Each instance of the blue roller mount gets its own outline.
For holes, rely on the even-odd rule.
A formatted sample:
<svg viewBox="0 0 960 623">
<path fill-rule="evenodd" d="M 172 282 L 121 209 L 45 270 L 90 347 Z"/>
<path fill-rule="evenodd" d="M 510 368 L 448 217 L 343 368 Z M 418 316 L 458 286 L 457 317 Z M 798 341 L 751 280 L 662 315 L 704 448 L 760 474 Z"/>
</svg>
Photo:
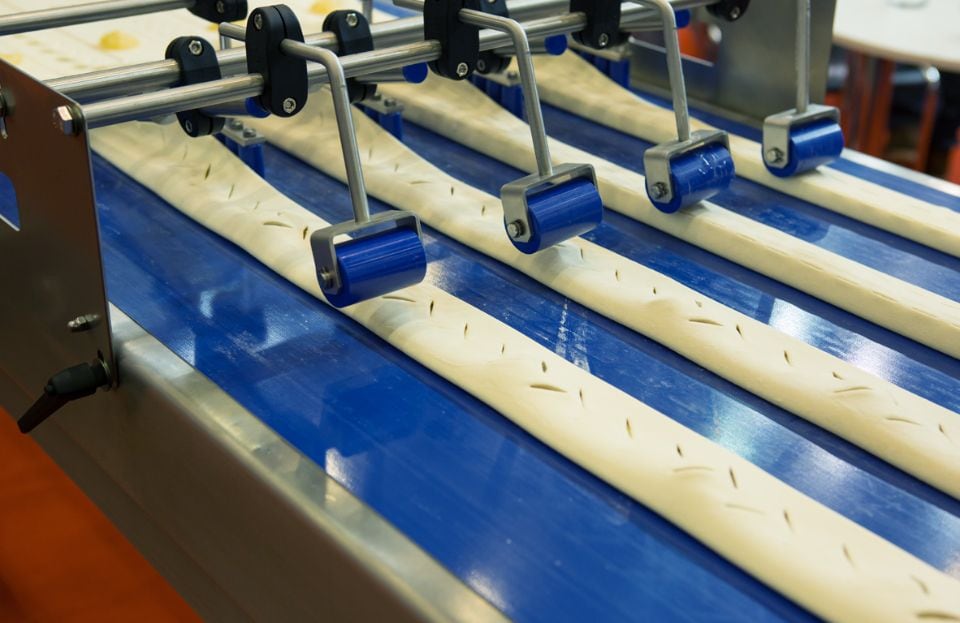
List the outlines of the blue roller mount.
<svg viewBox="0 0 960 623">
<path fill-rule="evenodd" d="M 577 52 L 581 57 L 590 62 L 599 70 L 615 82 L 625 88 L 630 88 L 630 63 L 629 59 L 617 61 L 612 60 L 601 57 L 579 49 Z M 683 9 L 675 12 L 677 25 L 678 30 L 687 27 L 691 21 L 691 11 L 687 9 Z"/>
<path fill-rule="evenodd" d="M 556 185 L 528 197 L 528 222 L 531 231 L 530 239 L 525 242 L 511 240 L 517 249 L 526 254 L 532 254 L 568 239 L 591 231 L 601 223 L 603 218 L 603 204 L 597 188 L 590 180 L 576 180 L 571 182 Z"/>
<path fill-rule="evenodd" d="M 324 295 L 330 304 L 337 308 L 343 307 L 389 293 L 421 282 L 426 274 L 426 255 L 421 239 L 414 230 L 399 228 L 358 238 L 336 245 L 336 254 L 341 283 L 336 292 L 322 287 Z"/>
<path fill-rule="evenodd" d="M 265 165 L 263 153 L 263 143 L 243 146 L 232 139 L 222 134 L 217 134 L 216 138 L 229 149 L 232 153 L 236 155 L 249 167 L 262 177 L 265 175 Z"/>
<path fill-rule="evenodd" d="M 360 103 L 358 106 L 367 116 L 376 122 L 388 132 L 399 140 L 403 140 L 403 121 L 402 114 L 399 110 L 393 112 L 385 113 Z M 426 78 L 428 74 L 428 65 L 425 63 L 416 63 L 402 68 L 402 73 L 405 81 L 410 83 L 417 84 L 422 83 Z"/>
<path fill-rule="evenodd" d="M 517 117 L 526 120 L 524 96 L 520 85 L 506 86 L 489 79 L 483 75 L 475 72 L 469 77 L 470 81 L 498 103 Z M 558 35 L 545 38 L 544 42 L 547 55 L 558 56 L 564 53 L 569 46 L 565 35 Z"/>
<path fill-rule="evenodd" d="M 823 119 L 793 128 L 790 134 L 787 166 L 780 168 L 771 166 L 764 157 L 765 165 L 772 174 L 779 177 L 788 177 L 814 169 L 822 165 L 831 163 L 839 158 L 844 148 L 844 139 L 841 127 L 838 123 L 830 119 Z"/>
</svg>

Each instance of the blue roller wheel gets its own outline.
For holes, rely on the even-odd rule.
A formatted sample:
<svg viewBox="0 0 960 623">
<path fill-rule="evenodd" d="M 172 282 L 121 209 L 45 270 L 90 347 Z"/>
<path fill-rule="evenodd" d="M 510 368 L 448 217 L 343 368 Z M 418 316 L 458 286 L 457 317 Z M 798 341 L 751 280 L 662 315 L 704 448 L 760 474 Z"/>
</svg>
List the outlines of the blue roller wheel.
<svg viewBox="0 0 960 623">
<path fill-rule="evenodd" d="M 523 253 L 531 254 L 573 237 L 577 236 L 592 230 L 603 220 L 603 202 L 596 187 L 591 181 L 579 179 L 567 183 L 554 186 L 544 191 L 528 197 L 528 221 L 531 232 L 530 239 L 524 243 L 511 239 L 515 247 Z"/>
<path fill-rule="evenodd" d="M 330 304 L 338 308 L 382 295 L 420 282 L 425 277 L 426 259 L 424 247 L 416 232 L 408 229 L 394 229 L 345 242 L 336 246 L 337 263 L 341 281 L 340 287 L 335 293 L 323 287 L 324 294 Z"/>
<path fill-rule="evenodd" d="M 789 141 L 788 165 L 782 168 L 772 166 L 764 160 L 768 170 L 774 175 L 780 177 L 788 177 L 817 168 L 818 166 L 832 162 L 839 157 L 844 147 L 844 139 L 840 125 L 831 119 L 822 119 L 792 129 Z"/>
<path fill-rule="evenodd" d="M 666 213 L 673 213 L 685 207 L 707 199 L 728 187 L 735 174 L 735 166 L 729 150 L 723 144 L 712 144 L 683 155 L 671 161 L 671 170 L 670 179 L 673 189 L 672 199 L 668 202 L 660 201 L 653 196 L 648 185 L 647 191 L 650 200 L 657 209 Z"/>
</svg>

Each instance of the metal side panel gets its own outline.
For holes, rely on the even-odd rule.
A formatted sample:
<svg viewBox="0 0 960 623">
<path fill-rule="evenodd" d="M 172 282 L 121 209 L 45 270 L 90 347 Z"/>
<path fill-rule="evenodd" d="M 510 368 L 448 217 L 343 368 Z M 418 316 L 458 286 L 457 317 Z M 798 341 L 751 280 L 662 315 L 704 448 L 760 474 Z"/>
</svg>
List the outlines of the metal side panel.
<svg viewBox="0 0 960 623">
<path fill-rule="evenodd" d="M 0 174 L 7 176 L 13 191 L 5 183 L 0 192 L 0 204 L 15 203 L 18 209 L 19 230 L 0 219 L 0 341 L 0 366 L 15 382 L 38 397 L 46 380 L 61 369 L 100 358 L 113 367 L 101 255 L 89 149 L 85 131 L 66 136 L 53 122 L 54 110 L 74 105 L 72 101 L 0 59 L 0 119 L 5 125 L 6 135 L 0 134 Z M 82 332 L 70 332 L 68 322 L 79 317 L 89 318 L 92 328 Z M 10 214 L 14 206 L 4 205 L 0 214 Z"/>
<path fill-rule="evenodd" d="M 120 388 L 71 404 L 37 430 L 35 438 L 205 619 L 213 621 L 416 620 L 500 621 L 504 617 L 312 462 L 116 308 L 111 306 L 114 342 L 120 368 Z M 17 388 L 8 376 L 0 375 L 0 399 L 15 413 L 32 399 Z"/>
</svg>

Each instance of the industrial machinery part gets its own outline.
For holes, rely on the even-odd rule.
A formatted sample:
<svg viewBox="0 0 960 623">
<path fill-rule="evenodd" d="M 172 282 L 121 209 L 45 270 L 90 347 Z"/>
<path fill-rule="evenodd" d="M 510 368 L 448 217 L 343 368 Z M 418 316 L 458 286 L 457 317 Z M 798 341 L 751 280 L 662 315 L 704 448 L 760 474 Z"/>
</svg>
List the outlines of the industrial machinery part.
<svg viewBox="0 0 960 623">
<path fill-rule="evenodd" d="M 661 14 L 672 97 L 678 136 L 677 140 L 654 146 L 645 151 L 644 160 L 647 193 L 654 207 L 669 214 L 708 198 L 728 187 L 735 174 L 735 169 L 726 132 L 718 130 L 703 130 L 691 132 L 675 11 L 669 0 L 642 0 L 643 3 L 654 5 Z"/>
<path fill-rule="evenodd" d="M 810 0 L 797 0 L 796 59 L 796 105 L 794 109 L 769 116 L 764 120 L 762 146 L 764 164 L 771 173 L 779 177 L 787 177 L 810 170 L 839 158 L 844 146 L 844 140 L 840 124 L 840 112 L 836 107 L 810 104 L 810 29 L 811 13 Z"/>
</svg>

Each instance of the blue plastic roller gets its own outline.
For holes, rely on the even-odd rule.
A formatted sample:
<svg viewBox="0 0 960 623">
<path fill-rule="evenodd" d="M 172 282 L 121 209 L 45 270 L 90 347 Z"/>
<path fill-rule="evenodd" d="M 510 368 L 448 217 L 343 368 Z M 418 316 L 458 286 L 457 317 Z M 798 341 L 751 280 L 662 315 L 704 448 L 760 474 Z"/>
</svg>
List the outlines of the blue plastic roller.
<svg viewBox="0 0 960 623">
<path fill-rule="evenodd" d="M 323 294 L 331 305 L 340 308 L 419 283 L 424 278 L 426 270 L 426 254 L 420 237 L 415 230 L 399 228 L 347 241 L 335 246 L 336 259 L 340 282 L 337 287 L 322 286 Z"/>
<path fill-rule="evenodd" d="M 840 124 L 840 111 L 834 107 L 811 103 L 809 94 L 810 70 L 810 29 L 811 9 L 810 0 L 797 0 L 797 62 L 796 103 L 793 109 L 768 116 L 764 121 L 763 128 L 762 155 L 764 163 L 769 172 L 778 177 L 787 177 L 806 172 L 833 161 L 841 155 L 844 145 L 844 140 Z"/>
<path fill-rule="evenodd" d="M 804 125 L 794 126 L 789 129 L 788 146 L 784 166 L 778 166 L 775 160 L 768 157 L 764 158 L 765 165 L 772 174 L 779 177 L 788 177 L 811 170 L 835 160 L 841 155 L 844 147 L 844 139 L 841 127 L 835 120 L 827 118 L 814 121 Z"/>
<path fill-rule="evenodd" d="M 726 145 L 722 143 L 710 143 L 703 147 L 684 153 L 669 161 L 669 182 L 673 192 L 667 197 L 652 187 L 655 183 L 648 174 L 648 195 L 656 208 L 664 213 L 673 213 L 685 207 L 707 199 L 727 188 L 735 175 L 734 161 Z"/>
<path fill-rule="evenodd" d="M 603 214 L 603 203 L 596 186 L 592 180 L 579 178 L 564 184 L 554 185 L 541 191 L 527 196 L 527 226 L 529 230 L 528 240 L 520 241 L 511 235 L 514 246 L 523 253 L 532 254 L 563 241 L 590 231 L 602 222 Z M 505 225 L 510 235 L 511 231 L 510 224 L 505 218 Z"/>
</svg>

